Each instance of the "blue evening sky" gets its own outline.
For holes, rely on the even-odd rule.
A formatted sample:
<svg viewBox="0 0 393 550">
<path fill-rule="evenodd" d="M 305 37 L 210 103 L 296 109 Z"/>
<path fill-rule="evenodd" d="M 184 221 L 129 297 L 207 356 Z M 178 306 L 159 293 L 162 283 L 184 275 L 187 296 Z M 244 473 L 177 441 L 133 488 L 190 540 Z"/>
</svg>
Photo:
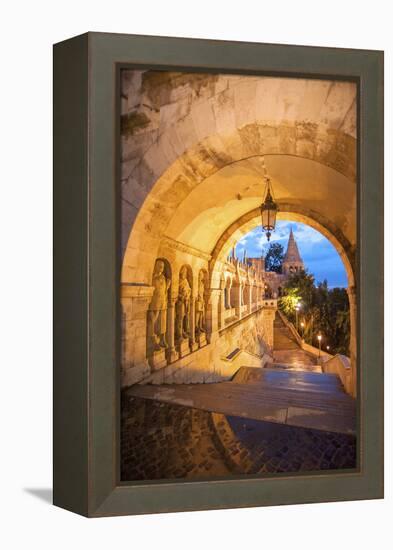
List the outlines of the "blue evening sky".
<svg viewBox="0 0 393 550">
<path fill-rule="evenodd" d="M 297 244 L 304 263 L 309 272 L 314 275 L 316 282 L 320 282 L 327 278 L 329 288 L 338 287 L 347 287 L 347 278 L 344 266 L 340 257 L 333 245 L 322 234 L 305 224 L 279 220 L 277 222 L 275 231 L 272 234 L 270 242 L 278 242 L 283 245 L 285 253 L 287 245 L 290 229 L 292 227 Z M 242 258 L 246 249 L 248 257 L 259 257 L 263 251 L 264 256 L 268 248 L 266 234 L 258 227 L 244 236 L 238 243 L 236 247 L 236 255 Z"/>
</svg>

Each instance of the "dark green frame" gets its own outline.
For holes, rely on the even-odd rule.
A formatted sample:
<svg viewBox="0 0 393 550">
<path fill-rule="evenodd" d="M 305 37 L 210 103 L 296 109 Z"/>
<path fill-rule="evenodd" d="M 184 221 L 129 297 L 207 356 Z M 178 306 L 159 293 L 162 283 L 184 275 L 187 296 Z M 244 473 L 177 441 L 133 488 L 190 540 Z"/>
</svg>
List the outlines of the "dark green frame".
<svg viewBox="0 0 393 550">
<path fill-rule="evenodd" d="M 54 45 L 54 504 L 89 517 L 270 505 L 378 498 L 383 498 L 383 52 L 371 51 L 94 33 L 89 33 Z M 358 338 L 361 460 L 359 472 L 340 473 L 201 481 L 144 482 L 122 484 L 118 482 L 118 424 L 119 402 L 118 335 L 118 278 L 117 245 L 118 197 L 117 189 L 118 131 L 116 86 L 119 66 L 128 64 L 191 70 L 268 74 L 357 80 L 359 89 L 358 259 Z"/>
</svg>

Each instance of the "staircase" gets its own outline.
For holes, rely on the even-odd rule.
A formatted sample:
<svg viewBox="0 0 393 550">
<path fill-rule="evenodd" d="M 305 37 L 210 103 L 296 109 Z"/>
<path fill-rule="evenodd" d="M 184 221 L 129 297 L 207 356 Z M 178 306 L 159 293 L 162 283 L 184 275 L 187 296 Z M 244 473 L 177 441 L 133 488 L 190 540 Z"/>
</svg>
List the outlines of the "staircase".
<svg viewBox="0 0 393 550">
<path fill-rule="evenodd" d="M 286 326 L 279 313 L 277 313 L 274 322 L 274 350 L 295 350 L 299 349 L 299 345 L 290 329 Z"/>
<path fill-rule="evenodd" d="M 264 368 L 242 367 L 230 381 L 208 384 L 146 385 L 135 385 L 127 390 L 128 395 L 141 398 L 157 400 L 166 403 L 176 404 L 221 414 L 305 428 L 322 430 L 339 433 L 353 434 L 355 430 L 355 401 L 345 393 L 338 377 L 333 374 L 323 374 L 312 372 L 290 371 L 276 367 L 271 369 Z"/>
<path fill-rule="evenodd" d="M 338 376 L 334 374 L 322 373 L 320 366 L 316 364 L 317 357 L 303 350 L 293 332 L 285 323 L 278 313 L 274 323 L 274 362 L 270 368 L 247 366 L 240 367 L 231 380 L 206 384 L 183 384 L 135 385 L 126 390 L 129 396 L 160 401 L 164 403 L 176 404 L 223 415 L 301 428 L 312 429 L 344 434 L 354 434 L 356 427 L 356 403 L 345 391 Z"/>
<path fill-rule="evenodd" d="M 293 333 L 284 322 L 280 314 L 277 312 L 274 322 L 273 343 L 273 366 L 283 369 L 316 372 L 322 373 L 322 369 L 317 363 L 317 358 L 313 355 L 303 350 L 300 346 Z"/>
</svg>

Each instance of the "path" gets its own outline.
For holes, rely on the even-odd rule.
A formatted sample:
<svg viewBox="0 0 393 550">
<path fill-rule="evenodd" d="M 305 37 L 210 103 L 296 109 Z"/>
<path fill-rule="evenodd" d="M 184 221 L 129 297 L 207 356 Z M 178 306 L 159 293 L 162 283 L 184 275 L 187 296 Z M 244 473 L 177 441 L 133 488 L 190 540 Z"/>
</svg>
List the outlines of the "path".
<svg viewBox="0 0 393 550">
<path fill-rule="evenodd" d="M 274 322 L 273 347 L 273 359 L 276 366 L 292 370 L 297 370 L 317 372 L 322 372 L 320 367 L 317 363 L 317 358 L 311 354 L 301 349 L 301 348 L 295 337 L 289 328 L 284 323 L 279 313 L 277 313 Z"/>
</svg>

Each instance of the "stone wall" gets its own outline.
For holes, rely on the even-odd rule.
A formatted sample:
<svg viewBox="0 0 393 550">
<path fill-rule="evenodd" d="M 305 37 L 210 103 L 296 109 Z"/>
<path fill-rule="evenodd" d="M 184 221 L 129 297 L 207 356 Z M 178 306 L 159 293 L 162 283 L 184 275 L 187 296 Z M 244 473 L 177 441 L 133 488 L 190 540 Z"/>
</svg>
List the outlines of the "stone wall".
<svg viewBox="0 0 393 550">
<path fill-rule="evenodd" d="M 354 384 L 355 380 L 352 374 L 351 366 L 349 358 L 340 354 L 338 354 L 333 357 L 324 361 L 322 366 L 323 372 L 337 374 L 339 377 L 344 387 L 346 392 L 355 397 L 356 397 L 356 389 Z"/>
<path fill-rule="evenodd" d="M 188 353 L 184 356 L 155 370 L 151 370 L 141 348 L 140 365 L 133 360 L 127 364 L 123 364 L 122 375 L 122 386 L 128 386 L 135 383 L 169 384 L 176 383 L 209 383 L 230 379 L 241 366 L 263 367 L 272 360 L 273 330 L 273 322 L 278 303 L 274 300 L 268 300 L 255 311 L 219 331 L 212 334 L 204 346 Z M 139 357 L 136 348 L 143 345 L 140 338 L 133 339 L 133 333 L 129 333 L 128 341 L 131 340 L 130 351 L 135 354 L 131 357 Z"/>
</svg>

